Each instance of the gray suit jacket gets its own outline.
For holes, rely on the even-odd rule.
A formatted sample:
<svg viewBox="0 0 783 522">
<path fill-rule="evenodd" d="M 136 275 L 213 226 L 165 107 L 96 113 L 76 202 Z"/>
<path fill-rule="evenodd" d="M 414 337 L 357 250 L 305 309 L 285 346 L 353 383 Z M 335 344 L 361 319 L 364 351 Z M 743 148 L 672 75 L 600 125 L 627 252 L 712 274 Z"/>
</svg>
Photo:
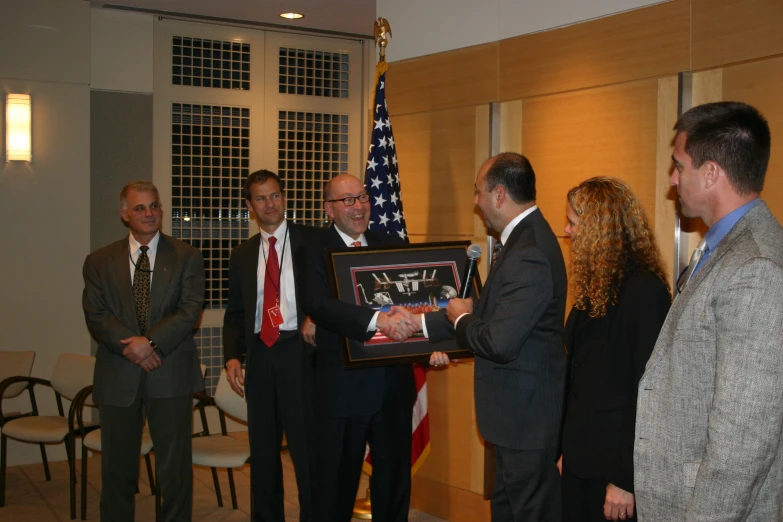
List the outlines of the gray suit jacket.
<svg viewBox="0 0 783 522">
<path fill-rule="evenodd" d="M 141 334 L 137 324 L 129 264 L 129 243 L 127 237 L 94 252 L 86 258 L 83 269 L 85 288 L 83 294 L 83 306 L 88 329 L 98 343 L 94 376 L 94 398 L 99 405 L 130 406 L 142 385 L 146 397 L 165 398 L 185 396 L 204 387 L 193 331 L 199 319 L 205 296 L 205 277 L 203 257 L 198 249 L 161 233 L 152 278 L 147 336 L 154 340 L 163 354 L 161 367 L 146 375 L 141 367 L 127 360 L 121 353 L 125 347 L 120 340 Z"/>
<path fill-rule="evenodd" d="M 636 498 L 639 521 L 750 521 L 767 522 L 783 520 L 783 454 L 780 435 L 783 428 L 783 230 L 763 202 L 748 212 L 720 243 L 673 303 L 639 386 L 634 457 Z"/>
<path fill-rule="evenodd" d="M 515 227 L 501 251 L 487 279 L 473 313 L 459 319 L 455 333 L 442 311 L 425 315 L 428 336 L 433 342 L 454 334 L 459 345 L 475 354 L 475 397 L 477 421 L 482 438 L 501 447 L 528 450 L 558 447 L 565 382 L 566 357 L 563 341 L 564 319 L 567 281 L 563 257 L 555 235 L 539 210 L 535 210 Z"/>
</svg>

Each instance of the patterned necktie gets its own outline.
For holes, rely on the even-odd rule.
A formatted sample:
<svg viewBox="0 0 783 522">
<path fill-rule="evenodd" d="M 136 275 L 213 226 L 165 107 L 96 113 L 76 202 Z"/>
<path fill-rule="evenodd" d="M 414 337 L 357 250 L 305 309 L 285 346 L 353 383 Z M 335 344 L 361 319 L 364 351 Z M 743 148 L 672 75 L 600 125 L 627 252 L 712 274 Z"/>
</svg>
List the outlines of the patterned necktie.
<svg viewBox="0 0 783 522">
<path fill-rule="evenodd" d="M 147 254 L 149 246 L 140 246 L 141 251 L 136 262 L 133 283 L 133 291 L 136 314 L 140 334 L 143 335 L 147 332 L 147 322 L 149 313 L 150 293 L 150 276 L 151 272 L 149 258 Z"/>
<path fill-rule="evenodd" d="M 499 241 L 496 241 L 493 249 L 492 258 L 493 265 L 496 261 L 500 253 L 503 246 L 501 241 L 497 240 Z"/>
<path fill-rule="evenodd" d="M 362 245 L 360 241 L 355 241 L 351 243 L 351 247 L 361 247 Z"/>
<path fill-rule="evenodd" d="M 682 292 L 685 287 L 695 273 L 704 256 L 705 251 L 709 249 L 704 238 L 699 244 L 692 254 L 688 267 L 681 277 L 681 284 L 678 284 L 678 292 Z"/>
<path fill-rule="evenodd" d="M 279 326 L 273 323 L 272 315 L 268 310 L 276 308 L 279 315 L 279 295 L 280 271 L 278 257 L 275 247 L 276 239 L 274 236 L 270 236 L 268 242 L 269 244 L 265 278 L 264 283 L 262 323 L 260 334 L 260 338 L 267 347 L 272 347 L 279 338 Z"/>
</svg>

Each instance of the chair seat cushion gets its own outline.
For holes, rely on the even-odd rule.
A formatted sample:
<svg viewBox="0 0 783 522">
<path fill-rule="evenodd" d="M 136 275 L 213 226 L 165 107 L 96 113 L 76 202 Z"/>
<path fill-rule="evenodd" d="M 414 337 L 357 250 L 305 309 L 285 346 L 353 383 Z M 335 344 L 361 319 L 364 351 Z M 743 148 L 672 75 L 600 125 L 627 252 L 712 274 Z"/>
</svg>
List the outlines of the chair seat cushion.
<svg viewBox="0 0 783 522">
<path fill-rule="evenodd" d="M 246 462 L 250 454 L 248 442 L 221 435 L 209 435 L 211 436 L 194 437 L 192 441 L 193 463 L 197 465 L 219 468 L 237 468 L 243 466 Z"/>
<path fill-rule="evenodd" d="M 32 416 L 13 420 L 5 424 L 2 429 L 2 433 L 10 438 L 23 441 L 41 443 L 47 443 L 62 442 L 69 431 L 67 419 L 59 416 Z"/>
<path fill-rule="evenodd" d="M 84 446 L 93 451 L 101 452 L 101 429 L 93 430 L 85 436 L 83 442 Z M 146 455 L 153 449 L 153 443 L 148 428 L 144 427 L 142 431 L 142 438 L 140 455 Z"/>
</svg>

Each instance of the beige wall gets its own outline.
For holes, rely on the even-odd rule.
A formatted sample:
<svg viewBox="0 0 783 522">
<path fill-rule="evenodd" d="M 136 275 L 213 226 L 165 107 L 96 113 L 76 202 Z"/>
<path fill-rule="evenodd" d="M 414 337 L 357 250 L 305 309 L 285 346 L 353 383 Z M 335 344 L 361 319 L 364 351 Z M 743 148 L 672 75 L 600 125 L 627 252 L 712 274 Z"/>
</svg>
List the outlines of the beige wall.
<svg viewBox="0 0 783 522">
<path fill-rule="evenodd" d="M 90 233 L 89 220 L 90 206 L 89 117 L 90 7 L 81 0 L 29 0 L 4 3 L 0 24 L 0 87 L 2 93 L 28 93 L 32 96 L 33 161 L 29 164 L 14 162 L 0 164 L 0 231 L 5 247 L 0 270 L 0 285 L 3 297 L 0 302 L 4 350 L 35 350 L 37 354 L 33 370 L 33 375 L 48 379 L 59 354 L 63 352 L 90 354 L 90 343 L 81 308 L 81 266 L 89 249 Z M 9 465 L 41 460 L 38 446 L 8 441 Z M 39 407 L 43 414 L 56 414 L 53 392 L 39 386 Z M 52 459 L 65 459 L 62 446 L 51 446 L 48 451 Z M 14 401 L 26 406 L 28 400 L 21 398 Z M 0 125 L 0 135 L 5 136 L 4 121 Z M 14 402 L 3 407 L 13 408 Z"/>
</svg>

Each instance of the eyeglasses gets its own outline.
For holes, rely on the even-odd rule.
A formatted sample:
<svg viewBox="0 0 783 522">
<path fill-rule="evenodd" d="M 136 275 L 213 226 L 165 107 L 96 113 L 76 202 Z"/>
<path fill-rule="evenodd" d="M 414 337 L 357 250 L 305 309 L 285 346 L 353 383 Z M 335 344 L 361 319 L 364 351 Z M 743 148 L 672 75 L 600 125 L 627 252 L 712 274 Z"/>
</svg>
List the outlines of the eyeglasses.
<svg viewBox="0 0 783 522">
<path fill-rule="evenodd" d="M 343 198 L 327 200 L 325 201 L 329 202 L 333 202 L 342 201 L 344 205 L 349 207 L 354 205 L 358 199 L 361 204 L 369 202 L 370 197 L 368 194 L 364 193 L 357 196 L 351 196 Z"/>
</svg>

